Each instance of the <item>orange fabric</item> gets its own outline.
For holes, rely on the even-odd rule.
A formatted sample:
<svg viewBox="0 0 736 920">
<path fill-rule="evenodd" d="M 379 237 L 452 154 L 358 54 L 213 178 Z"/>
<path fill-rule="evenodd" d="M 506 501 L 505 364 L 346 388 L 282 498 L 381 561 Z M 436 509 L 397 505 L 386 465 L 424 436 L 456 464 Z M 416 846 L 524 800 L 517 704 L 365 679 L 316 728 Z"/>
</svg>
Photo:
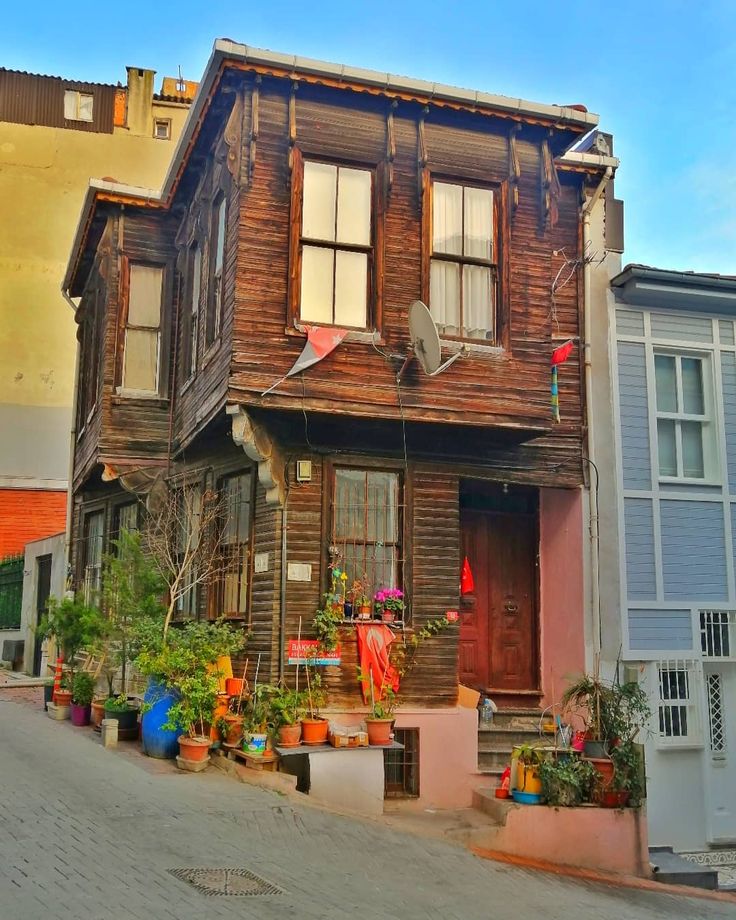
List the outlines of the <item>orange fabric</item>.
<svg viewBox="0 0 736 920">
<path fill-rule="evenodd" d="M 28 542 L 64 532 L 66 515 L 66 491 L 11 489 L 0 489 L 0 559 L 10 555 L 22 554 Z"/>
<path fill-rule="evenodd" d="M 385 687 L 390 687 L 394 692 L 398 692 L 400 683 L 398 673 L 389 660 L 390 645 L 394 640 L 394 634 L 388 626 L 377 623 L 355 625 L 358 643 L 358 655 L 361 675 L 365 675 L 365 679 L 361 680 L 361 689 L 364 703 L 370 702 L 369 675 L 372 679 L 374 690 L 374 699 L 382 700 Z"/>
</svg>

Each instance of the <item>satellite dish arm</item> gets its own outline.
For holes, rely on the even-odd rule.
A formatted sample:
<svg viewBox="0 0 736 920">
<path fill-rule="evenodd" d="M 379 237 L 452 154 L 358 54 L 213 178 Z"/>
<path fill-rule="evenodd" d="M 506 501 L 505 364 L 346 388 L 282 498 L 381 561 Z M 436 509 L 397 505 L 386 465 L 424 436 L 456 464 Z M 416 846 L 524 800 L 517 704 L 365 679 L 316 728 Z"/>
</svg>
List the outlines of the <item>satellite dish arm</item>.
<svg viewBox="0 0 736 920">
<path fill-rule="evenodd" d="M 433 377 L 439 375 L 451 365 L 459 358 L 467 355 L 467 348 L 463 345 L 459 351 L 454 354 L 443 363 L 435 370 L 426 376 Z"/>
</svg>

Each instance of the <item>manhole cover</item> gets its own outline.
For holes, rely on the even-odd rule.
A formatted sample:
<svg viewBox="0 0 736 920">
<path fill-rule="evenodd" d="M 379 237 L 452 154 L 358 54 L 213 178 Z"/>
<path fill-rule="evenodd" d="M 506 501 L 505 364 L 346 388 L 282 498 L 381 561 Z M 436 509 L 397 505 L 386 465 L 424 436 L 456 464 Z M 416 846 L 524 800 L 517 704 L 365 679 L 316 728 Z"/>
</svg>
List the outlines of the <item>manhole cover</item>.
<svg viewBox="0 0 736 920">
<path fill-rule="evenodd" d="M 279 887 L 246 869 L 238 868 L 198 868 L 194 867 L 168 870 L 176 877 L 189 883 L 206 895 L 244 896 L 271 895 L 284 893 Z"/>
</svg>

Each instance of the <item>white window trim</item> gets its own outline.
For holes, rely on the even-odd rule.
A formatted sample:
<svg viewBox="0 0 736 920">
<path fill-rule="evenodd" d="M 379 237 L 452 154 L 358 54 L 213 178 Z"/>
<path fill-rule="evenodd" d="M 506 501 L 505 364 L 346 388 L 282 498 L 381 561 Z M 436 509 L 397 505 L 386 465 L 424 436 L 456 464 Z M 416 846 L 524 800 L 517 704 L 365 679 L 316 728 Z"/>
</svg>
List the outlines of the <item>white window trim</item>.
<svg viewBox="0 0 736 920">
<path fill-rule="evenodd" d="M 653 661 L 655 678 L 654 685 L 653 730 L 656 746 L 661 751 L 701 750 L 704 746 L 702 707 L 704 703 L 703 688 L 703 669 L 701 660 L 693 658 L 670 658 Z M 664 706 L 686 706 L 688 726 L 688 733 L 683 736 L 671 736 L 661 733 L 659 723 L 660 711 Z M 684 671 L 687 675 L 688 695 L 680 699 L 664 699 L 661 693 L 660 675 L 663 670 Z"/>
<path fill-rule="evenodd" d="M 77 121 L 89 124 L 94 121 L 94 94 L 71 89 L 64 89 L 64 116 L 67 121 Z M 89 98 L 92 102 L 92 115 L 88 118 L 81 115 L 81 105 L 82 97 Z M 74 93 L 75 101 L 75 114 L 72 118 L 66 115 L 66 103 L 67 97 Z"/>
<path fill-rule="evenodd" d="M 163 318 L 166 278 L 166 269 L 164 265 L 156 263 L 147 263 L 141 260 L 129 260 L 128 265 L 128 302 L 126 306 L 125 326 L 123 333 L 123 347 L 121 371 L 121 384 L 116 389 L 116 394 L 125 397 L 156 399 L 161 399 L 162 337 Z M 161 286 L 159 304 L 159 320 L 158 327 L 145 327 L 131 326 L 129 320 L 130 298 L 130 275 L 136 264 L 161 269 Z M 126 387 L 125 383 L 126 361 L 126 356 L 128 344 L 128 332 L 130 328 L 136 330 L 140 328 L 152 332 L 156 329 L 157 340 L 156 349 L 155 388 L 150 389 L 138 389 Z"/>
<path fill-rule="evenodd" d="M 710 485 L 721 485 L 719 434 L 716 416 L 715 388 L 713 358 L 712 352 L 690 351 L 656 343 L 649 343 L 653 376 L 651 382 L 651 403 L 654 415 L 654 438 L 651 445 L 652 461 L 652 472 L 661 484 Z M 681 360 L 690 358 L 701 361 L 704 408 L 703 416 L 680 412 L 663 412 L 657 408 L 655 358 L 660 355 L 675 358 L 678 399 L 682 391 L 681 374 Z M 701 423 L 704 477 L 694 477 L 679 475 L 673 476 L 660 474 L 658 438 L 658 419 L 670 420 L 676 422 L 676 458 L 679 470 L 682 464 L 682 444 L 680 423 L 690 421 Z"/>
</svg>

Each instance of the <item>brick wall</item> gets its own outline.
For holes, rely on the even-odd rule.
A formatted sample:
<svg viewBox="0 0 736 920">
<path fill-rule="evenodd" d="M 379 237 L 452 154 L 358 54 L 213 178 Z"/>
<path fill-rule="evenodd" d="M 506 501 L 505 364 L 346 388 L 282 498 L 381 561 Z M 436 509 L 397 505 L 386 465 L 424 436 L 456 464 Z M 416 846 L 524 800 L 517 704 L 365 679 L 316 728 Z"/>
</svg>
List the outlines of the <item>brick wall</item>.
<svg viewBox="0 0 736 920">
<path fill-rule="evenodd" d="M 60 533 L 65 529 L 66 491 L 6 489 L 0 489 L 0 557 L 22 553 L 26 544 L 30 541 Z"/>
</svg>

